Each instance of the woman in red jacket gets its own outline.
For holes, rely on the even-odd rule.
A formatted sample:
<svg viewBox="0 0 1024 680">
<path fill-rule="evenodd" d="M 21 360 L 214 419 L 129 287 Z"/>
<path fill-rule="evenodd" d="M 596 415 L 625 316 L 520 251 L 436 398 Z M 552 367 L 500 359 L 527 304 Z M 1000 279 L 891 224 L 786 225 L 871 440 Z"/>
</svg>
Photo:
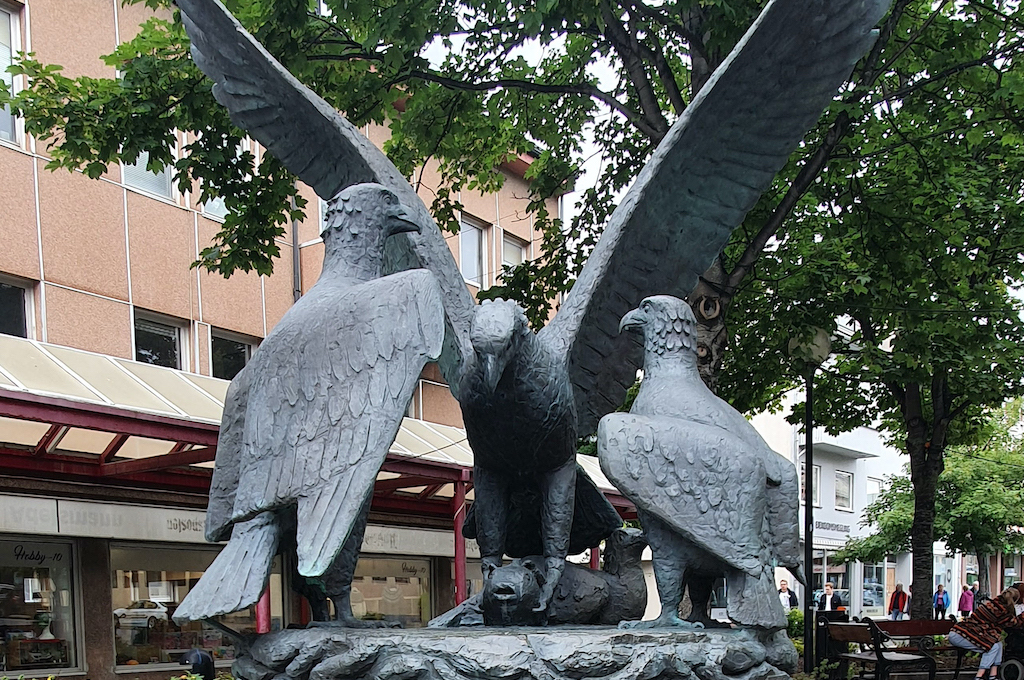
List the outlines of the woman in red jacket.
<svg viewBox="0 0 1024 680">
<path fill-rule="evenodd" d="M 1002 657 L 1001 633 L 1005 628 L 1020 625 L 1016 611 L 1016 605 L 1020 598 L 1020 594 L 1015 588 L 1007 588 L 999 596 L 976 605 L 974 613 L 968 618 L 956 624 L 949 634 L 949 642 L 954 646 L 973 651 L 982 653 L 976 678 L 982 679 L 988 670 L 990 679 L 996 678 Z"/>
</svg>

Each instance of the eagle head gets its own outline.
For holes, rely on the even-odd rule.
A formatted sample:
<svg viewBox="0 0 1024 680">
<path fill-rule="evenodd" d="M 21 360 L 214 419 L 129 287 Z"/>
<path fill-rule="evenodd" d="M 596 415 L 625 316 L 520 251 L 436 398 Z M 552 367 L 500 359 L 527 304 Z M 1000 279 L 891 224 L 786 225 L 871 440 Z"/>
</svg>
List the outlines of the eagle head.
<svg viewBox="0 0 1024 680">
<path fill-rule="evenodd" d="M 518 350 L 521 339 L 530 332 L 524 311 L 515 302 L 500 299 L 484 300 L 477 308 L 471 323 L 470 340 L 483 373 L 483 381 L 488 393 L 493 393 L 506 368 Z"/>
<path fill-rule="evenodd" d="M 377 263 L 382 259 L 384 241 L 392 235 L 408 232 L 421 232 L 421 226 L 412 210 L 400 202 L 396 194 L 385 186 L 373 182 L 349 186 L 329 200 L 321 233 L 328 253 L 341 251 L 341 257 L 349 264 L 354 264 L 364 258 Z"/>
<path fill-rule="evenodd" d="M 621 319 L 619 330 L 640 330 L 643 334 L 646 350 L 661 354 L 683 349 L 696 353 L 696 321 L 690 306 L 683 300 L 672 296 L 661 295 L 649 297 L 643 300 L 639 307 L 629 312 Z"/>
</svg>

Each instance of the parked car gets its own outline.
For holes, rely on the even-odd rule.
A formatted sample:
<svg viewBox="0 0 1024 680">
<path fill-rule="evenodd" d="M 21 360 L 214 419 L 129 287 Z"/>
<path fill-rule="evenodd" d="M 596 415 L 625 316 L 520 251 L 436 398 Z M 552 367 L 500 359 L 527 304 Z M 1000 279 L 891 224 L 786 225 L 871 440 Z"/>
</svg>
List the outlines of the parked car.
<svg viewBox="0 0 1024 680">
<path fill-rule="evenodd" d="M 140 600 L 131 603 L 126 607 L 115 609 L 113 613 L 118 624 L 133 627 L 144 627 L 151 628 L 155 627 L 158 621 L 169 621 L 169 611 L 165 604 L 149 600 Z"/>
</svg>

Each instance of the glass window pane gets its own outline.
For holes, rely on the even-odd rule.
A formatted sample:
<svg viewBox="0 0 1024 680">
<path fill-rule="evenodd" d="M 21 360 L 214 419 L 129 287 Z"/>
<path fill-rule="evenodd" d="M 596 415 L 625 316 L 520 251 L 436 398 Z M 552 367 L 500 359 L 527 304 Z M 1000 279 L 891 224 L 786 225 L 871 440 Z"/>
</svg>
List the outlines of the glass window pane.
<svg viewBox="0 0 1024 680">
<path fill-rule="evenodd" d="M 460 249 L 461 271 L 466 280 L 480 287 L 482 283 L 483 263 L 482 232 L 479 228 L 463 223 L 460 232 Z"/>
<path fill-rule="evenodd" d="M 38 669 L 75 667 L 75 639 L 71 570 L 73 562 L 70 544 L 30 541 L 0 541 L 0 617 L 4 633 L 0 641 L 0 670 L 36 675 Z"/>
<path fill-rule="evenodd" d="M 202 210 L 205 215 L 223 219 L 227 216 L 227 208 L 224 199 L 221 197 L 216 197 L 202 205 Z"/>
<path fill-rule="evenodd" d="M 852 489 L 853 475 L 847 472 L 836 471 L 835 476 L 835 507 L 842 509 L 852 509 Z"/>
<path fill-rule="evenodd" d="M 136 318 L 135 323 L 136 361 L 177 369 L 181 368 L 179 346 L 179 329 L 166 325 L 144 319 Z"/>
<path fill-rule="evenodd" d="M 356 618 L 401 622 L 405 628 L 424 627 L 431 617 L 430 592 L 430 560 L 379 558 L 361 557 L 358 562 L 351 590 L 352 611 Z"/>
<path fill-rule="evenodd" d="M 250 355 L 251 349 L 249 344 L 213 335 L 212 342 L 212 372 L 214 377 L 230 380 L 244 367 Z"/>
<path fill-rule="evenodd" d="M 19 287 L 0 282 L 0 333 L 21 337 L 27 337 L 26 309 L 25 300 L 25 290 Z"/>
<path fill-rule="evenodd" d="M 112 597 L 116 663 L 121 666 L 176 662 L 181 655 L 193 648 L 202 648 L 216 659 L 234 659 L 236 652 L 234 640 L 220 631 L 202 623 L 194 622 L 178 626 L 173 620 L 174 610 L 203 574 L 219 552 L 216 548 L 194 546 L 184 549 L 113 545 L 111 549 Z M 280 562 L 275 560 L 270 580 L 271 600 L 271 628 L 275 630 L 284 628 Z M 244 634 L 256 633 L 255 606 L 217 618 L 218 622 Z"/>
<path fill-rule="evenodd" d="M 516 266 L 522 263 L 524 259 L 524 245 L 517 240 L 513 238 L 506 236 L 503 241 L 503 249 L 502 253 L 503 259 L 503 265 L 512 266 Z"/>
<path fill-rule="evenodd" d="M 881 480 L 871 478 L 866 479 L 866 502 L 870 504 L 876 501 L 882 490 L 882 484 Z"/>
<path fill-rule="evenodd" d="M 13 74 L 7 73 L 7 69 L 13 62 L 13 33 L 12 28 L 13 16 L 8 12 L 0 9 L 0 79 L 9 89 L 13 88 Z M 0 138 L 13 141 L 15 132 L 14 117 L 7 106 L 0 107 Z"/>
<path fill-rule="evenodd" d="M 813 505 L 820 506 L 820 466 L 815 465 L 813 468 L 813 477 L 812 481 L 813 485 Z M 805 465 L 802 459 L 799 466 L 800 484 L 800 493 L 801 503 L 805 498 Z"/>
<path fill-rule="evenodd" d="M 170 198 L 172 196 L 171 175 L 169 168 L 165 167 L 160 172 L 152 172 L 147 169 L 149 158 L 149 152 L 141 152 L 134 164 L 124 164 L 124 184 L 139 189 L 161 196 Z"/>
</svg>

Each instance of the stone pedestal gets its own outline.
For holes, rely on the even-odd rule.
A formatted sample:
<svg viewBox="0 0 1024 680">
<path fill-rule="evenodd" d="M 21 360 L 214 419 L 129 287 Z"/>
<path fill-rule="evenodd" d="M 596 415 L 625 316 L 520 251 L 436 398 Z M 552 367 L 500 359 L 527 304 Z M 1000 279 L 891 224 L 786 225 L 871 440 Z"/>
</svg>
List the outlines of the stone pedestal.
<svg viewBox="0 0 1024 680">
<path fill-rule="evenodd" d="M 783 669 L 795 671 L 796 653 L 783 632 L 766 634 L 737 630 L 621 630 L 610 627 L 548 627 L 544 628 L 472 629 L 359 630 L 320 628 L 283 631 L 262 636 L 234 663 L 234 676 L 240 680 L 501 680 L 653 680 L 657 679 L 732 680 L 789 680 Z"/>
</svg>

